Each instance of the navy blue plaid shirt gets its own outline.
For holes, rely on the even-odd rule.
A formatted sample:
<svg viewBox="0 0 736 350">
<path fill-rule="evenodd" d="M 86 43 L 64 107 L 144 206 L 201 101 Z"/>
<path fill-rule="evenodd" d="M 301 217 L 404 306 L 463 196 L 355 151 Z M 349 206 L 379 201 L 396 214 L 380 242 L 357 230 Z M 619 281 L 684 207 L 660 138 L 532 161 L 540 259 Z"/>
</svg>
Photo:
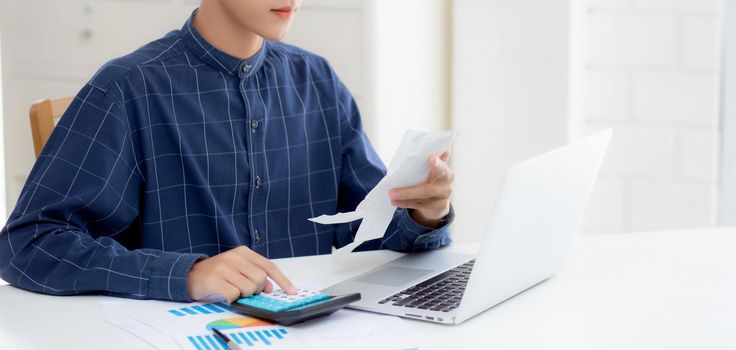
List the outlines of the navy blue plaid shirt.
<svg viewBox="0 0 736 350">
<path fill-rule="evenodd" d="M 245 61 L 228 55 L 211 46 L 195 31 L 190 17 L 181 30 L 174 31 L 128 55 L 108 62 L 79 92 L 53 132 L 32 171 L 15 208 L 0 235 L 0 277 L 21 288 L 53 294 L 103 293 L 136 298 L 187 300 L 186 276 L 195 260 L 244 245 L 269 258 L 324 254 L 351 242 L 360 222 L 324 226 L 306 220 L 319 214 L 352 211 L 385 174 L 385 168 L 365 135 L 354 99 L 323 58 L 284 43 L 266 41 L 258 53 Z M 416 224 L 404 209 L 399 209 L 383 238 L 365 243 L 358 249 L 426 250 L 450 244 L 447 224 L 436 231 Z"/>
</svg>

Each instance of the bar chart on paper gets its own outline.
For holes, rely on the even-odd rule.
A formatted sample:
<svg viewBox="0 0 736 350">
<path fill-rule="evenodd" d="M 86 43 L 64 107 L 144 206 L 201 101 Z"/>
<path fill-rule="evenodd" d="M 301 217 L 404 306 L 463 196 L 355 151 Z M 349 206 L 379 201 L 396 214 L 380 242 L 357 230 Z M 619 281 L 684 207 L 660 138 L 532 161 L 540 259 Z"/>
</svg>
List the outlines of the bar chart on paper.
<svg viewBox="0 0 736 350">
<path fill-rule="evenodd" d="M 267 349 L 302 350 L 307 348 L 322 349 L 334 348 L 341 349 L 403 349 L 414 348 L 418 345 L 415 337 L 403 327 L 399 318 L 347 310 L 341 310 L 321 320 L 288 326 L 284 326 L 235 312 L 225 303 L 193 303 L 183 304 L 166 301 L 122 300 L 102 303 L 108 323 L 119 328 L 127 334 L 133 335 L 127 341 L 137 341 L 138 346 L 147 348 L 205 350 L 228 350 L 227 345 L 214 335 L 213 328 L 225 334 L 242 349 Z"/>
<path fill-rule="evenodd" d="M 189 306 L 176 309 L 172 309 L 168 310 L 169 313 L 179 317 L 197 315 L 205 315 L 221 313 L 233 310 L 230 306 L 221 302 L 214 303 Z"/>
<path fill-rule="evenodd" d="M 231 339 L 242 347 L 251 347 L 255 348 L 264 347 L 277 346 L 285 340 L 289 335 L 288 331 L 284 328 L 275 326 L 273 323 L 258 319 L 246 316 L 236 316 L 211 321 L 204 327 L 207 331 L 200 334 L 186 336 L 187 342 L 191 349 L 204 350 L 227 350 L 226 344 L 212 333 L 212 329 L 217 329 L 228 335 Z"/>
<path fill-rule="evenodd" d="M 172 322 L 181 319 L 200 319 L 205 322 L 202 333 L 186 335 L 186 341 L 179 341 L 190 348 L 200 350 L 214 350 L 227 349 L 226 344 L 212 333 L 212 329 L 216 328 L 228 335 L 231 339 L 242 347 L 269 347 L 283 342 L 289 335 L 287 329 L 275 326 L 273 323 L 251 317 L 234 314 L 230 305 L 220 302 L 205 304 L 191 304 L 184 307 L 166 310 L 169 316 L 174 316 Z"/>
<path fill-rule="evenodd" d="M 293 327 L 287 327 L 263 320 L 234 312 L 227 303 L 219 302 L 182 304 L 165 301 L 139 301 L 121 301 L 105 303 L 107 321 L 140 339 L 141 346 L 152 346 L 163 349 L 228 350 L 227 345 L 213 333 L 213 329 L 217 329 L 226 335 L 242 349 L 270 349 L 299 350 L 309 347 L 300 334 L 293 332 Z"/>
<path fill-rule="evenodd" d="M 288 336 L 287 330 L 283 328 L 275 329 L 264 329 L 249 331 L 229 331 L 224 332 L 234 341 L 241 346 L 254 347 L 268 347 L 272 345 L 278 346 L 278 343 L 283 340 Z M 189 336 L 187 338 L 194 349 L 203 350 L 228 350 L 227 345 L 218 338 L 210 334 Z"/>
</svg>

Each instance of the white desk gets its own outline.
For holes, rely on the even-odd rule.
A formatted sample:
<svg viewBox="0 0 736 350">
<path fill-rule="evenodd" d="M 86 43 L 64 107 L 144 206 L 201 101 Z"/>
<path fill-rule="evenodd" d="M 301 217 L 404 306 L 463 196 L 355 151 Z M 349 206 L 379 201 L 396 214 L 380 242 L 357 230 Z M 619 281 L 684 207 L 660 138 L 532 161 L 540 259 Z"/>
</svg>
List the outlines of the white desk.
<svg viewBox="0 0 736 350">
<path fill-rule="evenodd" d="M 736 349 L 736 228 L 687 231 L 577 236 L 562 272 L 555 277 L 491 309 L 459 326 L 446 326 L 414 321 L 406 321 L 440 348 L 542 349 Z M 97 296 L 53 297 L 26 292 L 10 286 L 0 286 L 0 349 L 48 349 L 61 342 L 65 349 L 86 348 L 125 349 L 128 345 L 116 337 L 112 327 L 106 323 L 98 301 L 109 298 Z M 279 264 L 292 278 L 329 284 L 362 272 L 399 255 L 393 252 L 382 251 L 356 254 L 347 262 L 335 263 L 332 255 L 279 260 Z M 451 248 L 464 251 L 474 248 L 466 245 Z"/>
</svg>

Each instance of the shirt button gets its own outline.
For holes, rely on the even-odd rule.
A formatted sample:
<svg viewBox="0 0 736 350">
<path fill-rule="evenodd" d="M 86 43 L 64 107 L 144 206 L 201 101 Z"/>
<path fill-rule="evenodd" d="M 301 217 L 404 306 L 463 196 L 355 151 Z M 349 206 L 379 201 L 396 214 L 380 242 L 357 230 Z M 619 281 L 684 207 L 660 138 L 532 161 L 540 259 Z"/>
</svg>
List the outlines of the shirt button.
<svg viewBox="0 0 736 350">
<path fill-rule="evenodd" d="M 261 238 L 260 234 L 258 230 L 255 230 L 254 235 L 255 241 L 256 243 L 260 243 L 261 239 Z"/>
<path fill-rule="evenodd" d="M 256 188 L 259 188 L 261 186 L 262 182 L 261 178 L 258 176 L 256 176 L 255 183 Z"/>
<path fill-rule="evenodd" d="M 251 70 L 252 66 L 247 64 L 244 64 L 242 67 L 242 71 L 246 73 L 247 73 Z"/>
<path fill-rule="evenodd" d="M 258 128 L 259 124 L 257 120 L 252 120 L 254 121 L 251 121 L 250 125 L 253 132 L 255 132 L 256 131 L 254 130 Z"/>
</svg>

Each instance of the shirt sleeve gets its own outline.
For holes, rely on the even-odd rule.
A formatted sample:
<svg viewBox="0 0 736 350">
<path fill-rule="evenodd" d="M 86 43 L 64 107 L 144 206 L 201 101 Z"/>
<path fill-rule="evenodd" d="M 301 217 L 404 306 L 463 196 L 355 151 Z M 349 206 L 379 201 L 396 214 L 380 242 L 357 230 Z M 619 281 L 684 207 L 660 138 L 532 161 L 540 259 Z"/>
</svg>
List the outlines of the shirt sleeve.
<svg viewBox="0 0 736 350">
<path fill-rule="evenodd" d="M 59 295 L 90 293 L 105 293 L 117 296 L 174 300 L 189 300 L 186 290 L 186 276 L 193 263 L 204 256 L 196 254 L 185 254 L 149 249 L 129 249 L 125 246 L 135 246 L 140 233 L 138 222 L 141 189 L 145 179 L 137 164 L 130 126 L 121 105 L 103 91 L 87 84 L 75 98 L 57 125 L 33 168 L 23 189 L 19 200 L 6 225 L 0 233 L 0 276 L 11 284 L 29 290 Z"/>
<path fill-rule="evenodd" d="M 386 174 L 386 168 L 376 153 L 363 129 L 359 111 L 353 97 L 347 89 L 336 77 L 337 83 L 337 94 L 338 112 L 340 116 L 342 144 L 342 158 L 341 179 L 338 196 L 338 212 L 353 211 L 371 189 L 375 187 Z M 382 238 L 367 241 L 357 247 L 356 251 L 383 249 L 389 249 L 399 251 L 420 251 L 442 247 L 452 243 L 448 228 L 454 217 L 454 209 L 445 217 L 439 227 L 435 229 L 423 226 L 417 223 L 411 218 L 409 210 L 402 208 L 397 208 L 392 220 Z M 349 223 L 339 224 L 334 245 L 339 248 L 352 242 L 359 227 L 361 221 L 355 221 Z"/>
</svg>

